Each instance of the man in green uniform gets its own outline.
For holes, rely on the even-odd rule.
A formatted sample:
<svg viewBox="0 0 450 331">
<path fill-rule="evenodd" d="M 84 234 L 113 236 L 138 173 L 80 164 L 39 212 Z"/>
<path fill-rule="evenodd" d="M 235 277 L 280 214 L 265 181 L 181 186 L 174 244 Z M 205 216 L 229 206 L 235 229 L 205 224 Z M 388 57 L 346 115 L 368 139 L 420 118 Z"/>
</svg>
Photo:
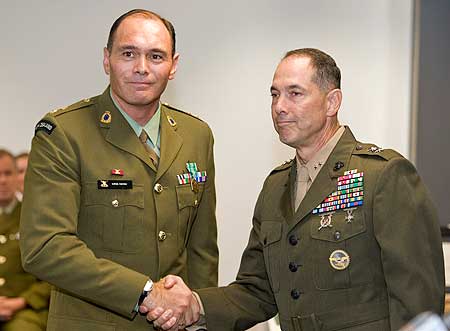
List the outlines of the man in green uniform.
<svg viewBox="0 0 450 331">
<path fill-rule="evenodd" d="M 15 195 L 17 187 L 17 171 L 13 156 L 8 150 L 0 149 L 0 330 L 9 331 L 40 331 L 46 329 L 50 288 L 48 284 L 40 281 L 23 270 L 21 262 L 19 246 L 19 225 L 21 205 Z"/>
<path fill-rule="evenodd" d="M 51 296 L 48 330 L 148 330 L 152 328 L 144 316 L 135 316 L 141 302 L 150 306 L 154 302 L 162 304 L 169 293 L 158 280 L 168 273 L 179 275 L 192 287 L 217 286 L 218 252 L 216 236 L 213 136 L 207 124 L 191 115 L 160 103 L 160 97 L 176 71 L 179 56 L 175 51 L 175 32 L 171 23 L 152 12 L 134 9 L 118 18 L 111 29 L 103 61 L 105 71 L 110 77 L 110 85 L 102 95 L 83 100 L 71 106 L 49 113 L 36 125 L 26 178 L 21 228 L 24 269 L 57 286 Z M 194 298 L 187 290 L 184 305 Z"/>
<path fill-rule="evenodd" d="M 271 89 L 273 122 L 282 142 L 296 149 L 296 158 L 273 170 L 266 180 L 256 205 L 253 220 L 253 226 L 236 281 L 227 287 L 198 290 L 206 318 L 206 326 L 209 331 L 244 330 L 279 313 L 282 330 L 291 331 L 345 330 L 360 331 L 379 331 L 396 330 L 417 314 L 427 310 L 442 314 L 444 298 L 444 281 L 442 247 L 438 221 L 433 204 L 413 165 L 395 151 L 358 142 L 348 127 L 339 125 L 337 115 L 341 104 L 340 71 L 335 62 L 330 56 L 317 49 L 299 49 L 288 52 L 276 69 Z M 148 316 L 165 329 L 175 324 L 151 310 Z M 167 287 L 182 283 L 178 277 L 167 277 Z"/>
</svg>

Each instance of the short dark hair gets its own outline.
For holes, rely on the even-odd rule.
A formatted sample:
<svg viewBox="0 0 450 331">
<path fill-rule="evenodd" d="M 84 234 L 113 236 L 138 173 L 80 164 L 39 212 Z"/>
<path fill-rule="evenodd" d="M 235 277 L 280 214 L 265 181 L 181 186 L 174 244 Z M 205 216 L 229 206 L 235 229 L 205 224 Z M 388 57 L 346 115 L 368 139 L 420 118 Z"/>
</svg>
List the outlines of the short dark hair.
<svg viewBox="0 0 450 331">
<path fill-rule="evenodd" d="M 293 50 L 287 52 L 283 58 L 284 59 L 292 56 L 305 57 L 309 58 L 312 66 L 316 69 L 316 73 L 313 77 L 313 81 L 318 85 L 321 90 L 326 91 L 336 88 L 341 89 L 341 73 L 335 61 L 331 56 L 320 50 L 312 48 L 302 48 Z"/>
<path fill-rule="evenodd" d="M 173 25 L 170 21 L 151 11 L 143 9 L 133 9 L 123 14 L 118 18 L 116 20 L 111 27 L 108 38 L 107 44 L 107 48 L 109 52 L 111 52 L 113 45 L 116 30 L 117 30 L 123 20 L 128 17 L 134 15 L 140 15 L 150 19 L 154 19 L 159 20 L 163 23 L 170 35 L 172 43 L 172 57 L 175 53 L 176 49 L 176 35 L 175 30 Z"/>
</svg>

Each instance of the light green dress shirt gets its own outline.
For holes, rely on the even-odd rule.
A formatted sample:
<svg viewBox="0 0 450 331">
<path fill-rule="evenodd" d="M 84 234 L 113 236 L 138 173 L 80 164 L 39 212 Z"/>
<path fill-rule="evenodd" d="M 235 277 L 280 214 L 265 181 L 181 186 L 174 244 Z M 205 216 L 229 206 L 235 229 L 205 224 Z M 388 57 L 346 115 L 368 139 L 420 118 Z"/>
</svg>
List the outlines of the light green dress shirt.
<svg viewBox="0 0 450 331">
<path fill-rule="evenodd" d="M 113 102 L 116 107 L 124 117 L 139 138 L 142 130 L 145 130 L 149 138 L 146 143 L 152 148 L 160 158 L 160 121 L 161 107 L 161 103 L 158 104 L 158 109 L 149 121 L 143 126 L 139 124 L 126 113 L 115 100 L 110 89 L 110 95 Z"/>
</svg>

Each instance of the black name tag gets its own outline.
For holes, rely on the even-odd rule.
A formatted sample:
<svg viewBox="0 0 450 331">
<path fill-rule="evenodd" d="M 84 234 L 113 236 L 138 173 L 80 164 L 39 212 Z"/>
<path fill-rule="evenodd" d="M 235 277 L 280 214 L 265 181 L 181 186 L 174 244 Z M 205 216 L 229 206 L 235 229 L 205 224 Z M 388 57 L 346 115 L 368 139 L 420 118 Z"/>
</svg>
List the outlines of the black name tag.
<svg viewBox="0 0 450 331">
<path fill-rule="evenodd" d="M 39 121 L 35 127 L 35 134 L 39 131 L 43 131 L 49 135 L 51 134 L 54 129 L 55 129 L 56 125 L 46 120 L 41 120 L 40 123 Z"/>
<path fill-rule="evenodd" d="M 131 180 L 99 180 L 97 181 L 98 189 L 132 189 L 133 185 Z"/>
</svg>

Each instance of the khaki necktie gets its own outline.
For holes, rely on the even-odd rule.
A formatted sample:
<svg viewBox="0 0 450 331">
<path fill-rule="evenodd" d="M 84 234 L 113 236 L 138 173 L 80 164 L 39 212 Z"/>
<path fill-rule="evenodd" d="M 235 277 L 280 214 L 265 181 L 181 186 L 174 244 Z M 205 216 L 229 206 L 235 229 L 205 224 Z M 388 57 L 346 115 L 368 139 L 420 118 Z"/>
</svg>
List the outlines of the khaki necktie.
<svg viewBox="0 0 450 331">
<path fill-rule="evenodd" d="M 139 138 L 139 139 L 143 144 L 152 162 L 156 168 L 158 167 L 159 159 L 158 155 L 156 153 L 152 147 L 147 144 L 148 135 L 147 134 L 145 131 L 146 130 L 142 130 L 140 135 Z"/>
<path fill-rule="evenodd" d="M 297 185 L 295 203 L 295 210 L 297 210 L 300 204 L 304 198 L 307 192 L 310 179 L 309 175 L 308 170 L 305 166 L 300 166 L 297 173 Z"/>
</svg>

